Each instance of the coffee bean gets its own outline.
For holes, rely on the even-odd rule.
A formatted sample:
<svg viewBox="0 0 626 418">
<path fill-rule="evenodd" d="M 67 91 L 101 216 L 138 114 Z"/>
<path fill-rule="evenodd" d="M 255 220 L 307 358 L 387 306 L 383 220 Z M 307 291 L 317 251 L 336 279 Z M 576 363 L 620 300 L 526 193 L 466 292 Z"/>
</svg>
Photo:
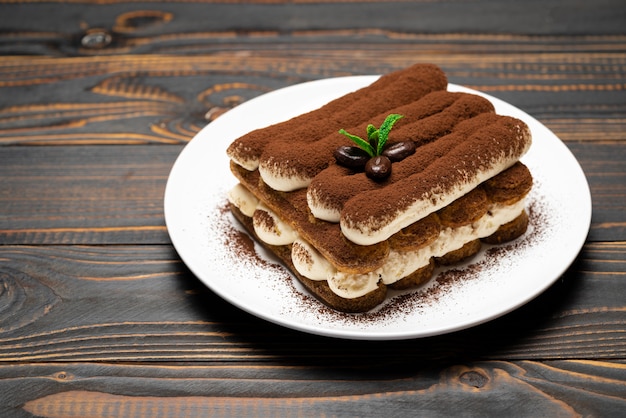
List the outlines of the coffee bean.
<svg viewBox="0 0 626 418">
<path fill-rule="evenodd" d="M 352 146 L 339 146 L 334 152 L 334 156 L 338 164 L 348 168 L 357 169 L 362 169 L 370 158 L 369 154 L 365 151 L 358 147 Z"/>
<path fill-rule="evenodd" d="M 388 177 L 391 173 L 392 165 L 390 159 L 383 155 L 370 158 L 367 162 L 365 166 L 365 172 L 367 176 L 375 180 L 383 180 Z"/>
<path fill-rule="evenodd" d="M 399 142 L 389 146 L 382 152 L 382 155 L 386 156 L 393 162 L 400 161 L 413 154 L 416 150 L 415 144 L 411 141 L 406 141 L 402 142 Z"/>
</svg>

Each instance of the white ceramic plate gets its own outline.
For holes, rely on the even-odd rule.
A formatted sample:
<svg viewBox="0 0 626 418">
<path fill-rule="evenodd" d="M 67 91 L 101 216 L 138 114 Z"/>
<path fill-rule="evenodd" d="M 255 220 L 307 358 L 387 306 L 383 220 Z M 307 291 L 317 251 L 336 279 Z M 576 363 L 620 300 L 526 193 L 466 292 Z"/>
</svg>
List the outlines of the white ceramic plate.
<svg viewBox="0 0 626 418">
<path fill-rule="evenodd" d="M 352 315 L 338 313 L 326 307 L 307 294 L 293 277 L 257 244 L 254 251 L 246 250 L 246 239 L 239 225 L 226 209 L 226 193 L 236 182 L 230 171 L 225 149 L 236 138 L 251 130 L 284 120 L 314 109 L 335 98 L 372 83 L 378 76 L 356 76 L 318 80 L 288 87 L 255 98 L 226 113 L 200 131 L 182 151 L 172 169 L 165 192 L 164 206 L 166 223 L 172 242 L 183 261 L 202 282 L 225 300 L 258 317 L 294 329 L 315 334 L 343 338 L 377 340 L 408 339 L 447 333 L 483 323 L 516 309 L 541 293 L 560 277 L 576 257 L 585 241 L 591 223 L 591 196 L 584 173 L 573 155 L 551 131 L 526 113 L 498 99 L 482 94 L 493 102 L 498 113 L 520 118 L 528 124 L 533 134 L 533 145 L 522 161 L 530 168 L 534 178 L 534 186 L 527 200 L 531 221 L 528 232 L 522 237 L 498 250 L 484 250 L 468 264 L 438 271 L 426 287 L 408 292 L 391 294 L 385 303 L 374 312 Z M 481 93 L 456 85 L 450 85 L 448 90 Z"/>
</svg>

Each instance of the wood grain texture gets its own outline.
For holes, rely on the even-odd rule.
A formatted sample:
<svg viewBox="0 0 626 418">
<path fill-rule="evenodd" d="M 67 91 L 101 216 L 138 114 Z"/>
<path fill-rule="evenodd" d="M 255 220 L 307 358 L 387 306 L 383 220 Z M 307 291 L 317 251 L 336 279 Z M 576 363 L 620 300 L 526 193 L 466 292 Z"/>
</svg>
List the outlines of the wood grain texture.
<svg viewBox="0 0 626 418">
<path fill-rule="evenodd" d="M 163 195 L 168 175 L 181 146 L 141 147 L 76 146 L 71 147 L 0 147 L 0 176 L 5 180 L 0 185 L 0 204 L 3 208 L 3 215 L 0 219 L 0 243 L 141 243 L 169 243 L 163 212 Z"/>
<path fill-rule="evenodd" d="M 444 366 L 440 369 L 415 370 L 410 365 L 401 372 L 390 375 L 376 370 L 344 368 L 340 369 L 294 364 L 279 366 L 264 364 L 249 366 L 225 364 L 162 365 L 158 364 L 126 365 L 85 363 L 16 365 L 0 366 L 0 400 L 5 410 L 17 417 L 37 416 L 50 417 L 87 416 L 91 417 L 200 416 L 373 416 L 383 410 L 391 417 L 412 416 L 447 417 L 451 414 L 467 416 L 591 416 L 618 416 L 626 405 L 623 395 L 626 383 L 623 379 L 624 363 L 604 361 L 553 361 L 544 363 L 493 361 Z"/>
<path fill-rule="evenodd" d="M 446 1 L 265 0 L 135 1 L 112 0 L 0 0 L 0 417 L 207 416 L 346 416 L 483 416 L 618 417 L 626 410 L 626 164 L 626 2 L 615 0 Z M 385 73 L 417 62 L 430 62 L 441 66 L 452 82 L 481 90 L 519 107 L 553 130 L 579 160 L 591 187 L 594 213 L 588 239 L 573 265 L 547 291 L 523 307 L 489 323 L 450 334 L 416 340 L 384 342 L 338 340 L 295 332 L 251 316 L 220 299 L 189 272 L 169 242 L 163 215 L 163 194 L 170 168 L 185 144 L 205 126 L 224 112 L 261 94 L 305 81 L 338 76 Z"/>
<path fill-rule="evenodd" d="M 29 9 L 7 1 L 0 18 L 0 51 L 6 55 L 0 62 L 0 144 L 76 144 L 185 143 L 213 116 L 257 95 L 295 83 L 332 76 L 385 73 L 418 62 L 431 62 L 442 66 L 452 82 L 477 88 L 506 100 L 538 118 L 565 140 L 625 140 L 624 98 L 626 65 L 626 36 L 623 31 L 624 2 L 604 0 L 598 3 L 546 1 L 521 4 L 515 1 L 497 2 L 399 2 L 304 2 L 295 5 L 261 1 L 255 2 L 149 3 L 103 2 L 98 4 L 74 2 L 31 3 Z M 87 42 L 91 38 L 105 40 L 101 45 Z M 370 16 L 394 16 L 372 20 Z"/>
<path fill-rule="evenodd" d="M 0 219 L 0 244 L 98 244 L 102 243 L 131 244 L 157 244 L 170 243 L 163 216 L 163 196 L 169 172 L 182 147 L 178 145 L 144 146 L 121 145 L 117 146 L 80 146 L 0 147 L 0 177 L 6 180 L 0 183 L 0 204 L 3 208 L 3 215 Z M 626 172 L 623 161 L 626 157 L 626 140 L 612 143 L 574 142 L 566 143 L 579 160 L 590 184 L 593 202 L 593 215 L 589 241 L 626 241 L 626 225 L 623 214 L 626 210 Z"/>
<path fill-rule="evenodd" d="M 592 3 L 582 0 L 530 0 L 521 4 L 514 0 L 505 0 L 494 3 L 487 0 L 476 0 L 471 2 L 436 0 L 397 0 L 393 1 L 361 0 L 298 0 L 292 1 L 270 0 L 227 0 L 130 2 L 122 0 L 102 0 L 97 2 L 70 0 L 32 1 L 33 5 L 26 9 L 19 7 L 21 2 L 14 0 L 0 1 L 7 12 L 0 19 L 2 27 L 28 34 L 50 34 L 58 32 L 67 36 L 85 27 L 104 27 L 131 38 L 159 33 L 175 37 L 180 34 L 219 31 L 235 33 L 288 33 L 306 30 L 337 30 L 356 29 L 424 33 L 481 33 L 570 35 L 609 34 L 623 34 L 623 28 L 620 24 L 626 8 L 622 2 L 614 0 L 602 0 Z M 67 20 L 45 18 L 52 14 L 67 16 Z"/>
<path fill-rule="evenodd" d="M 281 56 L 277 51 L 258 48 L 249 53 L 229 50 L 216 54 L 181 56 L 164 55 L 56 58 L 9 57 L 0 61 L 0 144 L 113 144 L 184 143 L 193 137 L 212 117 L 245 101 L 271 90 L 309 80 L 335 76 L 384 73 L 419 62 L 434 62 L 444 69 L 452 82 L 481 90 L 514 104 L 542 121 L 565 141 L 601 141 L 625 139 L 624 98 L 626 83 L 615 75 L 626 73 L 626 37 L 616 46 L 616 50 L 591 57 L 583 51 L 530 52 L 514 54 L 492 51 L 488 42 L 483 49 L 467 52 L 464 38 L 459 37 L 447 56 L 438 51 L 421 51 L 409 43 L 404 49 L 394 45 L 394 56 L 387 55 L 389 42 L 349 45 L 337 39 L 338 45 L 296 46 L 279 44 L 275 47 L 297 48 Z M 544 49 L 546 41 L 531 39 L 538 51 Z M 552 39 L 554 48 L 564 48 L 558 39 Z M 17 93 L 27 88 L 28 96 Z M 323 56 L 311 51 L 324 50 Z M 45 74 L 39 74 L 37 68 L 45 69 Z M 431 42 L 439 43 L 439 39 L 426 39 Z"/>
<path fill-rule="evenodd" d="M 0 249 L 2 289 L 12 298 L 0 324 L 0 403 L 11 416 L 106 416 L 110 413 L 141 417 L 162 412 L 181 417 L 183 413 L 220 413 L 238 416 L 242 413 L 280 411 L 284 414 L 361 414 L 393 404 L 391 416 L 401 416 L 409 411 L 442 416 L 461 409 L 483 414 L 562 415 L 611 416 L 624 408 L 623 392 L 626 385 L 624 339 L 624 303 L 618 292 L 626 259 L 623 244 L 589 245 L 576 265 L 544 295 L 508 316 L 471 330 L 414 341 L 378 342 L 344 341 L 299 334 L 254 318 L 219 300 L 190 275 L 168 246 L 105 247 L 5 246 Z"/>
<path fill-rule="evenodd" d="M 623 243 L 586 245 L 579 259 L 549 291 L 524 307 L 489 324 L 444 336 L 412 341 L 388 342 L 341 341 L 306 335 L 267 323 L 242 312 L 218 298 L 188 272 L 170 246 L 0 246 L 0 277 L 4 306 L 0 322 L 0 362 L 81 361 L 177 361 L 280 362 L 294 356 L 308 362 L 339 366 L 370 364 L 393 368 L 409 363 L 417 365 L 456 359 L 618 359 L 625 357 L 626 306 L 622 294 L 626 248 Z"/>
</svg>

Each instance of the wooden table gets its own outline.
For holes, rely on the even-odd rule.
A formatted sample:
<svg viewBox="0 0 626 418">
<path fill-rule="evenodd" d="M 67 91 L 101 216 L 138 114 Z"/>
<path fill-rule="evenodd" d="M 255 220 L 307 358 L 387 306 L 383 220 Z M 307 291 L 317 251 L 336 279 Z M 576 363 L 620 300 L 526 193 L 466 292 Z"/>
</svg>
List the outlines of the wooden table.
<svg viewBox="0 0 626 418">
<path fill-rule="evenodd" d="M 620 0 L 495 2 L 397 1 L 206 1 L 190 2 L 0 0 L 0 331 L 0 415 L 14 417 L 61 417 L 253 415 L 300 416 L 619 416 L 626 411 L 626 22 L 626 3 Z M 592 225 L 584 248 L 572 266 L 549 290 L 518 310 L 486 324 L 446 335 L 402 341 L 352 341 L 313 336 L 274 325 L 238 310 L 215 295 L 187 270 L 170 243 L 163 216 L 163 193 L 170 169 L 186 143 L 204 126 L 225 111 L 258 95 L 289 85 L 333 76 L 385 73 L 417 62 L 433 62 L 445 70 L 451 82 L 478 89 L 507 101 L 537 118 L 560 137 L 581 163 L 590 184 L 593 201 Z"/>
</svg>

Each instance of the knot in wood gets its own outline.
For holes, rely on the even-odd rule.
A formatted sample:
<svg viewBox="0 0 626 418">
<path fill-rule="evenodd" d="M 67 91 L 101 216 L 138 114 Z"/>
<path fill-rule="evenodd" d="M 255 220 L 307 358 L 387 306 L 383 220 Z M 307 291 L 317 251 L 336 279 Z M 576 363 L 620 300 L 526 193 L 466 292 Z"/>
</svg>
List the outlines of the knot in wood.
<svg viewBox="0 0 626 418">
<path fill-rule="evenodd" d="M 481 388 L 485 386 L 489 380 L 488 377 L 483 374 L 476 371 L 468 371 L 460 374 L 459 380 L 464 384 L 477 388 Z"/>
<path fill-rule="evenodd" d="M 107 46 L 112 43 L 112 38 L 111 34 L 106 31 L 102 29 L 92 29 L 83 36 L 81 40 L 81 45 L 86 48 L 97 49 L 103 48 Z"/>
</svg>

